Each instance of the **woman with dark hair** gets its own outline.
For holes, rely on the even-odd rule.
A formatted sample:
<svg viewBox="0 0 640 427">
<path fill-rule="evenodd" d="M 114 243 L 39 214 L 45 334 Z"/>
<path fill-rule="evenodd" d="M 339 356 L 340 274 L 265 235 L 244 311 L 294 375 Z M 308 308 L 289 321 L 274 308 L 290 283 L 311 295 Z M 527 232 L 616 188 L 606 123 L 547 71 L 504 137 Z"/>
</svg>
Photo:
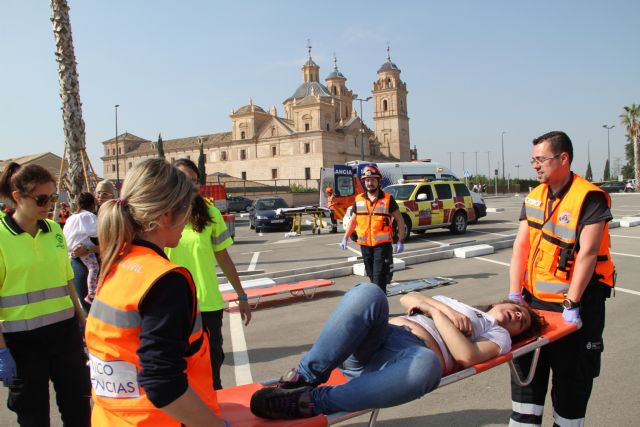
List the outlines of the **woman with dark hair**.
<svg viewBox="0 0 640 427">
<path fill-rule="evenodd" d="M 444 296 L 429 297 L 415 292 L 403 296 L 400 300 L 408 315 L 388 319 L 389 307 L 386 294 L 373 283 L 360 283 L 348 291 L 330 317 L 310 351 L 304 356 L 298 366 L 285 375 L 278 386 L 260 389 L 252 396 L 251 409 L 256 416 L 272 419 L 300 418 L 343 411 L 350 412 L 367 409 L 395 406 L 417 399 L 435 389 L 443 376 L 510 351 L 512 339 L 540 332 L 542 319 L 527 307 L 510 302 L 494 304 L 485 312 Z M 328 380 L 330 373 L 338 367 L 349 380 L 344 384 L 336 386 L 317 386 Z"/>
<path fill-rule="evenodd" d="M 13 213 L 0 219 L 0 322 L 2 330 L 0 336 L 0 379 L 10 386 L 7 407 L 17 413 L 20 426 L 49 426 L 49 379 L 53 382 L 56 393 L 56 399 L 64 424 L 71 426 L 90 426 L 90 380 L 79 327 L 86 321 L 71 281 L 73 275 L 62 230 L 57 223 L 47 218 L 49 210 L 57 199 L 55 180 L 47 170 L 37 165 L 22 166 L 11 162 L 0 177 L 0 196 L 13 200 L 16 207 Z"/>
<path fill-rule="evenodd" d="M 98 234 L 101 245 L 100 253 L 102 262 L 98 290 L 88 317 L 86 328 L 86 340 L 91 370 L 93 406 L 92 420 L 93 426 L 220 426 L 227 425 L 219 416 L 220 412 L 212 382 L 209 360 L 209 338 L 203 330 L 193 280 L 186 269 L 169 261 L 161 248 L 177 246 L 183 228 L 190 217 L 192 200 L 197 192 L 190 180 L 182 173 L 162 159 L 147 159 L 128 170 L 119 199 L 106 201 L 99 211 Z"/>
<path fill-rule="evenodd" d="M 251 313 L 246 294 L 243 289 L 235 266 L 226 249 L 233 244 L 220 211 L 213 205 L 208 206 L 205 200 L 200 195 L 194 198 L 189 224 L 185 225 L 178 247 L 164 249 L 170 260 L 187 268 L 193 276 L 195 282 L 204 325 L 209 330 L 211 338 L 211 349 L 210 354 L 215 389 L 222 389 L 220 370 L 224 359 L 222 329 L 224 302 L 219 289 L 216 268 L 217 263 L 238 295 L 240 315 L 247 326 L 251 318 Z M 197 185 L 200 172 L 196 165 L 189 159 L 179 159 L 173 165 L 188 176 Z"/>
</svg>

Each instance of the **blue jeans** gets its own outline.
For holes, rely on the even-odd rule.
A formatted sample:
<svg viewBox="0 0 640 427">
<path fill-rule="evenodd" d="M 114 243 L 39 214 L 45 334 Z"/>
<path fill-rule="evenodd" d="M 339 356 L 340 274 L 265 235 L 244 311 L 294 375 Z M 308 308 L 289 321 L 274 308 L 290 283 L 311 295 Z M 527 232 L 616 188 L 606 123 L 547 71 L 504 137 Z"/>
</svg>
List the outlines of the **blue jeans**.
<svg viewBox="0 0 640 427">
<path fill-rule="evenodd" d="M 79 258 L 70 257 L 71 266 L 74 272 L 74 277 L 72 281 L 78 297 L 81 306 L 86 314 L 89 312 L 91 305 L 84 300 L 84 298 L 87 294 L 88 290 L 87 284 L 88 270 L 86 266 L 82 262 Z"/>
<path fill-rule="evenodd" d="M 328 414 L 341 411 L 351 412 L 364 409 L 396 406 L 419 398 L 436 388 L 440 381 L 443 369 L 435 353 L 406 328 L 388 324 L 389 307 L 386 295 L 377 285 L 370 283 L 360 283 L 348 291 L 330 317 L 310 351 L 302 359 L 297 370 L 305 381 L 317 385 L 327 380 L 332 370 L 338 367 L 350 381 L 342 385 L 317 387 L 311 392 L 315 412 Z"/>
</svg>

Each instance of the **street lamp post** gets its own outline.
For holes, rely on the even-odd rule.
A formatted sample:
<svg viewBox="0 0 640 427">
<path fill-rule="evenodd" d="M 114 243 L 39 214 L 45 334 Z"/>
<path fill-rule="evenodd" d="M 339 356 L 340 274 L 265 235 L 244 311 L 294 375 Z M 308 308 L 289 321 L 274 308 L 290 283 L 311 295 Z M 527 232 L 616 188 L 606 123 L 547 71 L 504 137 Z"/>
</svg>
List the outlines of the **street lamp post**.
<svg viewBox="0 0 640 427">
<path fill-rule="evenodd" d="M 607 130 L 607 160 L 609 172 L 609 177 L 606 178 L 610 179 L 611 177 L 611 172 L 610 151 L 610 129 L 614 128 L 616 126 L 614 125 L 609 125 L 605 124 L 601 126 Z"/>
<path fill-rule="evenodd" d="M 519 181 L 519 169 L 520 165 L 518 164 L 514 165 L 515 169 L 516 167 L 517 173 L 517 178 Z"/>
<path fill-rule="evenodd" d="M 119 181 L 119 154 L 118 133 L 118 110 L 119 104 L 115 104 L 115 138 L 116 146 L 115 150 L 116 154 L 116 186 L 118 189 Z"/>
<path fill-rule="evenodd" d="M 502 175 L 503 181 L 505 178 L 505 170 L 504 151 L 504 135 L 506 132 L 507 131 L 502 131 L 501 135 L 501 139 L 502 157 Z"/>
<path fill-rule="evenodd" d="M 363 112 L 363 102 L 367 102 L 373 98 L 370 96 L 364 99 L 357 98 L 357 95 L 355 95 L 355 100 L 360 102 L 360 144 L 361 160 L 363 161 L 365 160 L 364 139 L 364 133 Z"/>
<path fill-rule="evenodd" d="M 475 175 L 477 178 L 478 174 L 478 153 L 476 150 L 475 155 Z"/>
</svg>

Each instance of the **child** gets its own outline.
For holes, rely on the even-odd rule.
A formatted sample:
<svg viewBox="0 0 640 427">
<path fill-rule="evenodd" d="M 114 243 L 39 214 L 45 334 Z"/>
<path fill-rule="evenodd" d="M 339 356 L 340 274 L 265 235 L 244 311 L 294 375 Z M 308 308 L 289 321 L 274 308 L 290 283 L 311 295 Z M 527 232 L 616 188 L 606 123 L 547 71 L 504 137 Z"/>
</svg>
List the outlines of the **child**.
<svg viewBox="0 0 640 427">
<path fill-rule="evenodd" d="M 77 205 L 77 211 L 67 219 L 65 226 L 63 230 L 71 256 L 73 249 L 80 245 L 85 246 L 89 251 L 86 255 L 79 257 L 80 261 L 88 268 L 87 283 L 88 292 L 84 299 L 87 303 L 91 303 L 95 296 L 99 273 L 99 264 L 96 255 L 98 248 L 94 245 L 90 239 L 97 237 L 97 218 L 94 213 L 96 206 L 96 201 L 92 193 L 84 192 L 79 195 Z"/>
</svg>

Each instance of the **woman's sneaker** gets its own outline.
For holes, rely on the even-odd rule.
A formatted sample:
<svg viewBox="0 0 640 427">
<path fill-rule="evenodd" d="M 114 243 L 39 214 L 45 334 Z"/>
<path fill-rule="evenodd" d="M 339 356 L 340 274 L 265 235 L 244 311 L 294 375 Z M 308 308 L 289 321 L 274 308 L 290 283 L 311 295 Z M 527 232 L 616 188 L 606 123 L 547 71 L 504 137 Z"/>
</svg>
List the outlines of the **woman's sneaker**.
<svg viewBox="0 0 640 427">
<path fill-rule="evenodd" d="M 310 386 L 314 385 L 305 381 L 295 368 L 293 368 L 280 378 L 276 385 L 277 387 L 284 388 L 298 388 L 304 386 Z"/>
<path fill-rule="evenodd" d="M 293 388 L 269 387 L 258 390 L 252 396 L 250 404 L 251 412 L 258 417 L 269 419 L 290 419 L 314 417 L 313 411 L 314 405 L 311 401 L 311 391 L 314 387 L 308 386 Z"/>
</svg>

